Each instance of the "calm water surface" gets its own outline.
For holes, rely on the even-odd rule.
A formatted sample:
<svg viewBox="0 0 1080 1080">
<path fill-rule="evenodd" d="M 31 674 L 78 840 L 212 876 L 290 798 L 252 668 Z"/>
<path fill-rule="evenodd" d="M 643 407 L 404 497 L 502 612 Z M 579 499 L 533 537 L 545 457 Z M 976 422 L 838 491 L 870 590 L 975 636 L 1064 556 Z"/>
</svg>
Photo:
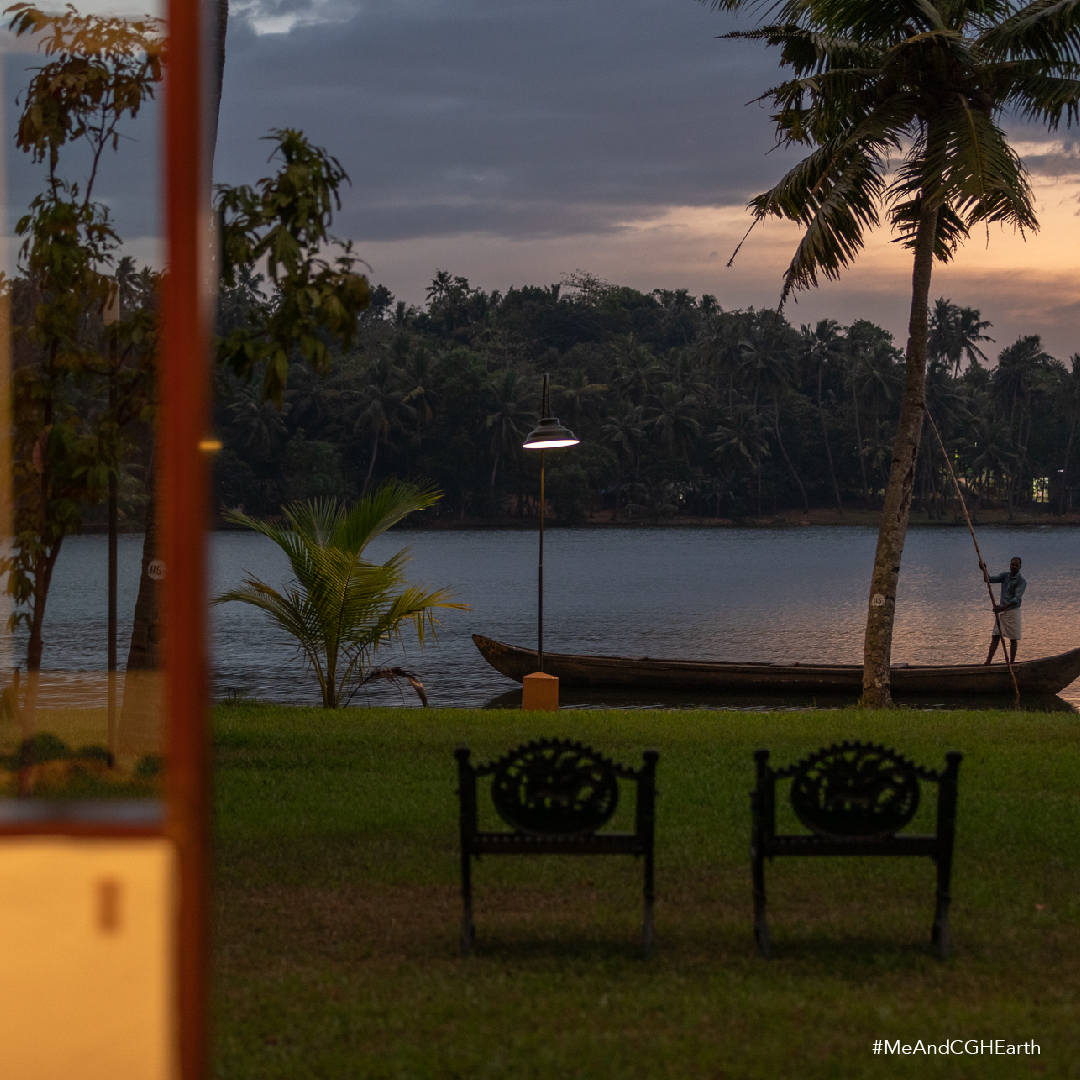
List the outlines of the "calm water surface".
<svg viewBox="0 0 1080 1080">
<path fill-rule="evenodd" d="M 545 537 L 545 646 L 547 650 L 723 660 L 859 662 L 876 529 L 808 527 L 786 530 L 701 529 L 551 530 Z M 405 545 L 412 549 L 411 579 L 435 587 L 451 587 L 473 610 L 445 612 L 438 645 L 380 653 L 379 662 L 403 664 L 421 676 L 434 706 L 481 706 L 518 686 L 486 665 L 470 640 L 473 631 L 521 645 L 535 646 L 537 539 L 533 533 L 496 531 L 432 532 L 397 531 L 374 542 L 370 554 L 381 560 Z M 901 575 L 893 656 L 895 662 L 966 663 L 984 660 L 992 623 L 986 592 L 965 529 L 913 529 L 908 538 Z M 1058 653 L 1080 643 L 1080 529 L 981 529 L 980 543 L 993 572 L 1006 569 L 1011 555 L 1022 555 L 1027 583 L 1020 659 Z M 105 668 L 106 537 L 88 536 L 69 539 L 57 566 L 47 623 L 45 665 L 56 670 L 70 703 L 99 704 L 81 673 Z M 213 685 L 216 696 L 242 695 L 286 702 L 318 702 L 317 686 L 287 637 L 256 610 L 236 603 L 213 608 Z M 278 587 L 289 580 L 288 564 L 274 544 L 253 534 L 228 532 L 211 536 L 213 592 L 238 585 L 247 571 Z M 120 537 L 120 659 L 124 661 L 134 606 L 142 536 Z M 354 704 L 415 704 L 411 689 L 379 684 L 358 691 Z M 604 696 L 614 705 L 661 704 L 646 698 Z M 563 704 L 590 701 L 579 692 L 565 689 Z M 1061 695 L 1080 705 L 1080 680 Z"/>
</svg>

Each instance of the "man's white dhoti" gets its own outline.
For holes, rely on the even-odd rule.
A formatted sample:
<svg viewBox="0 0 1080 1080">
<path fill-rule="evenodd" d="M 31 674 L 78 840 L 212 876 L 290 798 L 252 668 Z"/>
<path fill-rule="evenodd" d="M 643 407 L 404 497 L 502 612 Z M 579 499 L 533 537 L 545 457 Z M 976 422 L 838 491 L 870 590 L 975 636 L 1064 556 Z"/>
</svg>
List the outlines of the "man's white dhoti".
<svg viewBox="0 0 1080 1080">
<path fill-rule="evenodd" d="M 1001 635 L 1008 639 L 1017 640 L 1021 639 L 1021 612 L 1019 607 L 1004 610 L 996 617 L 1000 622 Z M 999 635 L 998 623 L 995 622 L 992 636 L 996 639 Z"/>
</svg>

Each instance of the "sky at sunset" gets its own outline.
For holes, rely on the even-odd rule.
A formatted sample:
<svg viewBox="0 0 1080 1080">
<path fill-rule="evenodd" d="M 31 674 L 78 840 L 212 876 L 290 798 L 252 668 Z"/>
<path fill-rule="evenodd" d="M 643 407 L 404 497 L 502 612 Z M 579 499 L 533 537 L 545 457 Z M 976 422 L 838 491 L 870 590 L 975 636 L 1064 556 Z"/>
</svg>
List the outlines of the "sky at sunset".
<svg viewBox="0 0 1080 1080">
<path fill-rule="evenodd" d="M 749 224 L 746 201 L 776 181 L 796 158 L 774 148 L 767 108 L 749 102 L 778 80 L 777 54 L 755 44 L 716 40 L 724 31 L 752 24 L 683 0 L 233 0 L 215 175 L 218 181 L 250 182 L 266 174 L 268 146 L 259 139 L 272 127 L 299 127 L 341 159 L 352 180 L 334 231 L 355 241 L 377 280 L 407 301 L 420 304 L 436 269 L 445 269 L 487 289 L 554 282 L 578 269 L 647 291 L 658 287 L 714 294 L 724 307 L 773 306 L 799 232 L 781 222 L 756 228 L 731 269 L 726 262 Z M 1063 358 L 1080 349 L 1080 137 L 1066 129 L 1052 134 L 1008 119 L 1006 125 L 1030 170 L 1042 229 L 1026 239 L 998 228 L 971 238 L 953 265 L 936 268 L 931 294 L 981 309 L 999 348 L 1022 334 L 1040 333 L 1050 351 Z M 910 258 L 881 228 L 843 280 L 800 295 L 787 311 L 792 322 L 868 317 L 885 325 L 904 342 L 910 284 Z M 154 258 L 157 211 L 152 154 L 155 111 L 149 109 L 137 135 L 103 178 L 131 251 Z M 9 157 L 8 228 L 34 190 L 33 172 Z M 25 82 L 25 49 L 4 57 L 5 124 L 14 124 L 14 96 Z"/>
</svg>

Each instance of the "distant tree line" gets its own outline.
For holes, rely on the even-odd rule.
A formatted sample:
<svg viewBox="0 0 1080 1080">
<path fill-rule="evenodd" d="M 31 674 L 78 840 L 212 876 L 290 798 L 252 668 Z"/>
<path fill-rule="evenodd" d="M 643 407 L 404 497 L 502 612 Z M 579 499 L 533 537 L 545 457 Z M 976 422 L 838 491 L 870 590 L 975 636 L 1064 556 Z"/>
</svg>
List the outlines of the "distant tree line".
<svg viewBox="0 0 1080 1080">
<path fill-rule="evenodd" d="M 220 371 L 214 419 L 225 448 L 218 457 L 215 487 L 219 508 L 276 515 L 284 502 L 321 495 L 356 496 L 389 475 L 430 477 L 445 491 L 439 513 L 504 522 L 535 513 L 537 463 L 520 445 L 539 417 L 541 375 L 551 373 L 553 411 L 581 438 L 581 446 L 550 458 L 547 484 L 556 516 L 574 525 L 596 517 L 660 521 L 678 516 L 740 518 L 809 507 L 877 508 L 884 492 L 903 382 L 903 357 L 888 331 L 864 319 L 843 327 L 831 319 L 798 328 L 772 310 L 723 310 L 714 297 L 660 289 L 648 294 L 576 273 L 557 285 L 486 292 L 439 270 L 420 310 L 376 286 L 353 347 L 336 353 L 321 373 L 300 362 L 291 364 L 280 409 L 257 384 Z M 977 311 L 941 299 L 932 308 L 927 403 L 974 508 L 1071 510 L 1075 434 L 1080 411 L 1080 354 L 1063 363 L 1048 355 L 1035 334 L 1001 348 L 992 367 L 990 326 Z M 952 492 L 943 457 L 927 424 L 919 457 L 915 509 L 942 518 Z M 220 296 L 219 331 L 223 336 L 267 317 L 259 278 L 247 273 Z"/>
</svg>

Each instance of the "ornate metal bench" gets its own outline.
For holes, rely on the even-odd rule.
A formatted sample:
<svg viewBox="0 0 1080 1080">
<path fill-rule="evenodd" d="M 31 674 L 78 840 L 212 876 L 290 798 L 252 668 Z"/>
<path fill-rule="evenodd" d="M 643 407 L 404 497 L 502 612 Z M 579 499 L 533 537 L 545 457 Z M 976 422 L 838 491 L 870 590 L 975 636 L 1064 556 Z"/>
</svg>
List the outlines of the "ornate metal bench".
<svg viewBox="0 0 1080 1080">
<path fill-rule="evenodd" d="M 769 750 L 755 751 L 757 784 L 752 794 L 752 858 L 755 937 L 764 957 L 770 956 L 764 880 L 765 857 L 797 855 L 878 855 L 927 856 L 935 861 L 937 869 L 936 909 L 931 938 L 943 960 L 949 947 L 948 915 L 960 752 L 948 751 L 945 769 L 940 772 L 920 767 L 883 746 L 858 742 L 847 742 L 822 749 L 793 765 L 778 770 L 769 766 Z M 935 835 L 896 835 L 915 817 L 921 794 L 920 780 L 937 783 L 937 819 Z M 777 835 L 776 830 L 776 783 L 791 777 L 790 802 L 796 816 L 813 834 Z"/>
<path fill-rule="evenodd" d="M 493 762 L 477 767 L 471 764 L 469 747 L 461 746 L 454 751 L 458 766 L 463 917 L 461 932 L 461 955 L 470 954 L 475 936 L 472 907 L 471 860 L 485 854 L 626 854 L 644 857 L 644 903 L 643 948 L 647 955 L 654 945 L 653 910 L 655 771 L 659 751 L 645 750 L 639 771 L 614 762 L 579 742 L 559 739 L 545 739 L 521 745 Z M 636 782 L 635 832 L 631 833 L 597 832 L 614 814 L 618 804 L 620 779 Z M 497 813 L 515 831 L 481 832 L 478 827 L 477 778 L 491 776 L 491 797 Z"/>
</svg>

